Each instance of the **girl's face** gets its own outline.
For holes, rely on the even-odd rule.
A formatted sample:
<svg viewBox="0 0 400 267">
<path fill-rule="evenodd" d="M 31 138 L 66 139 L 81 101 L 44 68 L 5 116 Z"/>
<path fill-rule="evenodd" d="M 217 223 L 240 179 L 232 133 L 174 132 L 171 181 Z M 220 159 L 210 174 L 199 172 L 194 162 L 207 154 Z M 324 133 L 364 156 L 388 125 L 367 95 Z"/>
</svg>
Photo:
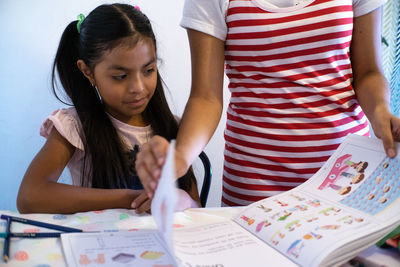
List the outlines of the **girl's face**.
<svg viewBox="0 0 400 267">
<path fill-rule="evenodd" d="M 94 67 L 93 75 L 85 75 L 98 89 L 107 112 L 117 119 L 125 123 L 135 126 L 143 126 L 147 125 L 142 116 L 142 114 L 154 93 L 157 82 L 157 65 L 155 47 L 153 41 L 149 38 L 143 38 L 133 47 L 125 43 L 119 45 L 113 49 L 105 53 L 100 61 Z"/>
</svg>

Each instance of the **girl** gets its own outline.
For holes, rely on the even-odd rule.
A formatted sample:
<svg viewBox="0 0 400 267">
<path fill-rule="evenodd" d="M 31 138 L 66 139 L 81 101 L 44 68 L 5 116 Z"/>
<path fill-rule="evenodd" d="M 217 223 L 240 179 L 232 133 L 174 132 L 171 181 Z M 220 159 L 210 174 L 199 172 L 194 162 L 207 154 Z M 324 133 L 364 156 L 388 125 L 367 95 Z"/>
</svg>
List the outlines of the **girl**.
<svg viewBox="0 0 400 267">
<path fill-rule="evenodd" d="M 152 135 L 157 134 L 169 140 L 177 137 L 177 123 L 167 104 L 164 94 L 161 79 L 157 69 L 156 41 L 149 19 L 136 8 L 125 4 L 112 4 L 98 6 L 85 18 L 81 15 L 67 26 L 62 36 L 54 62 L 52 79 L 53 91 L 58 99 L 63 102 L 56 91 L 57 82 L 56 73 L 66 94 L 73 104 L 73 108 L 57 110 L 46 119 L 41 128 L 41 134 L 48 139 L 43 147 L 31 163 L 24 177 L 19 190 L 17 204 L 19 211 L 23 213 L 69 213 L 114 208 L 130 208 L 133 200 L 141 204 L 141 211 L 149 210 L 150 203 L 143 191 L 134 167 L 135 158 L 141 144 L 147 142 Z M 191 170 L 179 180 L 181 207 L 196 206 L 199 200 L 195 179 Z M 70 169 L 72 185 L 56 183 L 66 165 Z"/>
<path fill-rule="evenodd" d="M 393 158 L 396 154 L 394 140 L 400 140 L 400 120 L 390 113 L 386 94 L 388 87 L 380 66 L 380 7 L 384 0 L 218 0 L 203 1 L 186 0 L 182 22 L 182 26 L 187 28 L 192 58 L 192 91 L 181 122 L 176 144 L 177 173 L 184 173 L 194 158 L 203 148 L 211 137 L 219 121 L 222 109 L 223 70 L 225 62 L 231 96 L 227 112 L 227 119 L 222 201 L 223 205 L 247 205 L 253 202 L 292 188 L 304 182 L 322 166 L 348 133 L 369 135 L 367 116 L 377 137 L 382 139 L 387 155 Z M 163 138 L 155 137 L 139 154 L 136 164 L 138 173 L 145 189 L 151 197 L 157 184 L 159 169 L 163 163 L 168 143 Z"/>
</svg>

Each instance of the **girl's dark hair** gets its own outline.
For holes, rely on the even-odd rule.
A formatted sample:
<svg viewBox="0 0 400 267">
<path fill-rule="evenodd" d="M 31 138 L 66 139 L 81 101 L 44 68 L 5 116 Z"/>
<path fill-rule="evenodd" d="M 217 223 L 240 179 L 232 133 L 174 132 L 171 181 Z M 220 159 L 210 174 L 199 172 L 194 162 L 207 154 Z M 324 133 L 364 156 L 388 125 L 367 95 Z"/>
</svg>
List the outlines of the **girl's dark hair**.
<svg viewBox="0 0 400 267">
<path fill-rule="evenodd" d="M 129 162 L 127 153 L 130 148 L 126 148 L 119 137 L 98 96 L 96 90 L 77 67 L 77 60 L 81 58 L 92 71 L 105 53 L 116 47 L 129 37 L 129 44 L 135 45 L 144 38 L 150 38 L 156 48 L 156 39 L 149 19 L 140 11 L 130 5 L 124 4 L 112 4 L 98 6 L 84 19 L 80 26 L 80 34 L 77 28 L 78 21 L 71 22 L 63 32 L 52 68 L 52 86 L 55 96 L 63 103 L 74 106 L 81 122 L 83 132 L 80 133 L 84 146 L 85 154 L 82 172 L 82 186 L 90 185 L 95 188 L 133 188 L 137 181 L 136 173 L 132 168 L 135 162 Z M 154 94 L 143 113 L 144 120 L 149 123 L 154 133 L 170 140 L 176 138 L 178 127 L 177 121 L 170 110 L 164 94 L 162 81 L 158 72 L 157 75 L 157 84 Z M 192 182 L 197 183 L 191 169 L 186 175 L 178 180 L 178 186 L 188 192 L 191 188 Z M 57 81 L 56 72 L 66 95 L 70 101 L 64 102 L 57 92 Z"/>
</svg>

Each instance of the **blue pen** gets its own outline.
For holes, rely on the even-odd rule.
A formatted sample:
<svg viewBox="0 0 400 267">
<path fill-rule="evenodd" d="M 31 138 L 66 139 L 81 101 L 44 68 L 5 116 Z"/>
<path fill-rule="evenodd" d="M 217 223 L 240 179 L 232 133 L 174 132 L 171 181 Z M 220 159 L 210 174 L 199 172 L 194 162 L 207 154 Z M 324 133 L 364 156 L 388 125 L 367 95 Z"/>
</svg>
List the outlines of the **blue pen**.
<svg viewBox="0 0 400 267">
<path fill-rule="evenodd" d="M 11 234 L 4 233 L 0 233 L 0 238 L 5 238 L 9 237 L 10 238 L 54 238 L 52 237 L 58 238 L 63 233 L 59 232 L 41 232 L 37 233 L 9 233 Z"/>
<path fill-rule="evenodd" d="M 1 220 L 2 219 L 8 220 L 8 218 L 12 221 L 21 223 L 25 224 L 34 225 L 40 227 L 42 227 L 55 230 L 66 232 L 83 232 L 83 230 L 69 227 L 58 225 L 42 222 L 13 216 L 10 216 L 2 214 L 1 216 Z"/>
<path fill-rule="evenodd" d="M 10 240 L 10 236 L 11 220 L 10 218 L 6 218 L 7 222 L 6 230 L 6 234 L 7 236 L 5 237 L 3 251 L 3 258 L 4 262 L 8 262 L 9 258 L 9 254 Z"/>
</svg>

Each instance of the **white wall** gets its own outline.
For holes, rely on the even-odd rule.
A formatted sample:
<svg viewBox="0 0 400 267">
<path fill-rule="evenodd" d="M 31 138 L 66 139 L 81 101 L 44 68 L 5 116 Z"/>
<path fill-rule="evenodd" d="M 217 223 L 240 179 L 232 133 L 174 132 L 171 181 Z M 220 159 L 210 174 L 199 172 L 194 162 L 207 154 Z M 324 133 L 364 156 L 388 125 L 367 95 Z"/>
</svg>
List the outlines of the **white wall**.
<svg viewBox="0 0 400 267">
<path fill-rule="evenodd" d="M 16 198 L 20 182 L 29 164 L 44 142 L 44 138 L 39 136 L 39 128 L 42 121 L 47 116 L 55 109 L 63 107 L 51 93 L 50 80 L 51 66 L 61 34 L 67 24 L 76 18 L 79 13 L 86 14 L 101 3 L 112 3 L 116 1 L 76 0 L 63 1 L 45 0 L 32 1 L 28 0 L 0 0 L 0 7 L 0 148 L 0 209 L 16 210 Z M 159 57 L 163 60 L 160 64 L 161 73 L 167 85 L 170 92 L 167 96 L 173 112 L 181 116 L 190 91 L 190 57 L 186 32 L 179 25 L 184 0 L 137 0 L 135 1 L 119 1 L 140 6 L 142 10 L 152 21 L 158 40 Z M 225 122 L 224 116 L 213 138 L 205 150 L 210 158 L 213 168 L 213 180 L 207 206 L 220 206 L 223 153 L 223 130 Z M 228 99 L 228 92 L 225 87 L 225 103 Z M 63 181 L 68 180 L 67 176 L 63 176 Z"/>
</svg>

